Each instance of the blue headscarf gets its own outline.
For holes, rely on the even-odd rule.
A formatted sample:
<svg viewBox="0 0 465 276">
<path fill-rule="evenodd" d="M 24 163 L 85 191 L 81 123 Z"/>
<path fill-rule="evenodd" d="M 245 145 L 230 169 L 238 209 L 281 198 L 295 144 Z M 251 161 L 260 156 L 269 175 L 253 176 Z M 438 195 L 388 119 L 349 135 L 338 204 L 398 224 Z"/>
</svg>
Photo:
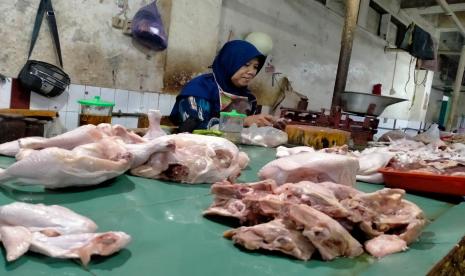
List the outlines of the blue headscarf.
<svg viewBox="0 0 465 276">
<path fill-rule="evenodd" d="M 182 90 L 178 96 L 170 116 L 175 120 L 179 112 L 179 100 L 185 97 L 193 96 L 203 98 L 211 103 L 213 117 L 218 115 L 220 110 L 219 92 L 216 82 L 226 92 L 240 96 L 246 96 L 251 101 L 255 100 L 255 96 L 251 94 L 247 87 L 237 87 L 231 82 L 231 78 L 241 67 L 254 58 L 258 58 L 259 64 L 257 74 L 262 68 L 266 58 L 254 45 L 246 41 L 240 40 L 235 40 L 226 42 L 214 60 L 212 67 L 213 73 L 201 75 L 191 80 Z"/>
</svg>

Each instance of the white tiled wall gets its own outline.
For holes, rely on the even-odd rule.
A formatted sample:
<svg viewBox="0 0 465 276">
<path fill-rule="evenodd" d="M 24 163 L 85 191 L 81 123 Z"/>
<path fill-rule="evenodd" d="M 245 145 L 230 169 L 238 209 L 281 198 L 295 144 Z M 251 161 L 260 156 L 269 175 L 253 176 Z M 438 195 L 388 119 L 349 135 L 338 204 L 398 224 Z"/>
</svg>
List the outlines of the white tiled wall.
<svg viewBox="0 0 465 276">
<path fill-rule="evenodd" d="M 404 129 L 408 127 L 408 123 L 410 123 L 406 120 L 396 120 L 396 129 Z"/>
<path fill-rule="evenodd" d="M 46 98 L 35 93 L 31 93 L 31 98 L 30 109 L 41 109 L 59 111 L 59 121 L 69 130 L 76 128 L 78 124 L 79 105 L 77 100 L 93 98 L 95 96 L 101 96 L 102 100 L 114 102 L 115 104 L 113 111 L 116 112 L 120 111 L 124 113 L 145 113 L 150 109 L 159 109 L 164 116 L 169 115 L 176 99 L 176 95 L 163 94 L 150 92 L 145 92 L 131 91 L 119 89 L 95 87 L 93 86 L 72 84 L 62 95 L 52 98 Z M 11 95 L 11 79 L 7 79 L 6 83 L 0 86 L 0 108 L 9 108 Z M 120 124 L 130 128 L 137 128 L 137 117 L 120 117 L 114 116 L 111 123 Z M 418 129 L 420 126 L 420 122 L 411 122 L 403 120 L 397 120 L 395 127 L 397 129 L 411 128 Z M 379 127 L 390 129 L 394 128 L 394 119 L 384 118 L 380 118 Z M 376 138 L 390 130 L 379 129 Z M 262 113 L 268 113 L 269 107 L 264 105 Z"/>
<path fill-rule="evenodd" d="M 46 98 L 34 93 L 31 94 L 31 98 L 30 109 L 37 109 L 54 110 L 59 112 L 59 119 L 68 131 L 78 126 L 78 117 L 80 106 L 77 100 L 84 99 L 89 99 L 95 96 L 100 96 L 102 100 L 106 101 L 115 102 L 113 112 L 134 113 L 145 113 L 150 109 L 157 109 L 161 106 L 163 115 L 169 115 L 175 100 L 175 95 L 162 94 L 158 93 L 131 91 L 119 89 L 94 87 L 94 86 L 72 84 L 62 95 L 52 98 Z M 137 127 L 137 117 L 119 117 L 115 116 L 111 119 L 113 124 L 120 124 L 131 129 Z M 0 94 L 2 100 L 4 99 L 3 94 Z M 8 103 L 5 107 L 9 107 L 9 98 Z M 0 100 L 0 108 L 3 101 Z M 12 93 L 5 93 L 9 96 Z"/>
<path fill-rule="evenodd" d="M 5 83 L 0 83 L 0 108 L 8 108 L 10 107 L 11 93 L 11 85 L 12 83 L 11 78 L 7 78 Z"/>
<path fill-rule="evenodd" d="M 377 118 L 379 119 L 378 130 L 377 134 L 375 135 L 375 139 L 377 139 L 383 135 L 385 133 L 393 129 L 401 130 L 405 132 L 407 134 L 411 136 L 413 136 L 417 135 L 419 130 L 423 127 L 421 122 L 411 121 L 402 120 L 398 120 L 387 118 Z"/>
<path fill-rule="evenodd" d="M 158 109 L 159 107 L 159 95 L 158 93 L 144 92 L 143 94 L 141 106 L 141 111 L 144 113 L 148 112 L 149 109 Z"/>
<path fill-rule="evenodd" d="M 394 126 L 394 119 L 388 118 L 379 118 L 378 117 L 379 121 L 378 127 L 387 128 L 388 128 L 392 129 Z"/>
<path fill-rule="evenodd" d="M 173 106 L 176 98 L 171 95 L 165 94 L 160 94 L 159 97 L 159 104 L 158 102 L 159 109 L 163 116 L 164 115 L 169 115 Z"/>
<path fill-rule="evenodd" d="M 115 94 L 115 105 L 113 108 L 114 112 L 118 112 L 120 111 L 124 113 L 127 113 L 128 111 L 128 105 L 129 91 L 127 90 L 116 89 Z"/>
</svg>

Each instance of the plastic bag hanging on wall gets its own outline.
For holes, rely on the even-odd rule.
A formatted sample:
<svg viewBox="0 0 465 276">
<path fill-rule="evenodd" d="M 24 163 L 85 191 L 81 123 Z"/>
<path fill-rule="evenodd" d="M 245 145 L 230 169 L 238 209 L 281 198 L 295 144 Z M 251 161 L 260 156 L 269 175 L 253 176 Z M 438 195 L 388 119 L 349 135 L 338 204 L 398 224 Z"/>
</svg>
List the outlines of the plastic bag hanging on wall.
<svg viewBox="0 0 465 276">
<path fill-rule="evenodd" d="M 149 48 L 154 50 L 161 51 L 167 48 L 167 37 L 162 20 L 156 5 L 156 0 L 150 4 L 141 8 L 135 15 L 132 21 L 132 35 L 134 39 L 143 45 Z"/>
</svg>

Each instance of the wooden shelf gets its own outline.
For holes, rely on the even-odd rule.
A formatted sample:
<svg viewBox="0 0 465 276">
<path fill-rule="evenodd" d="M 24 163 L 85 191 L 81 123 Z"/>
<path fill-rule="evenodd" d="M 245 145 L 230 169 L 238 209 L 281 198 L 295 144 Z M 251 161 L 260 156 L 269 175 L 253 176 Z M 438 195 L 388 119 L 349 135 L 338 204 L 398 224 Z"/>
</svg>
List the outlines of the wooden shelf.
<svg viewBox="0 0 465 276">
<path fill-rule="evenodd" d="M 44 110 L 39 110 L 19 109 L 0 109 L 0 114 L 16 114 L 21 115 L 25 117 L 32 117 L 49 118 L 49 119 L 58 117 L 58 112 L 54 111 Z"/>
</svg>

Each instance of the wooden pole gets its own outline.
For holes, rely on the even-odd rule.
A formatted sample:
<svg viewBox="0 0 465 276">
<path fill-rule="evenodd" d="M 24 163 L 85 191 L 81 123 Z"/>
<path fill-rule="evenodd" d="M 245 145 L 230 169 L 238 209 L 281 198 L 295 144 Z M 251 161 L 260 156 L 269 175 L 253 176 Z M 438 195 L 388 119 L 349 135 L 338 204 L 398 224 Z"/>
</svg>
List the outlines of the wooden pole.
<svg viewBox="0 0 465 276">
<path fill-rule="evenodd" d="M 332 110 L 341 105 L 341 94 L 345 89 L 349 67 L 351 55 L 354 33 L 356 26 L 360 3 L 360 0 L 346 0 L 346 11 L 344 25 L 342 33 L 341 44 L 339 59 L 336 77 L 333 94 L 332 102 L 331 106 Z"/>
</svg>

